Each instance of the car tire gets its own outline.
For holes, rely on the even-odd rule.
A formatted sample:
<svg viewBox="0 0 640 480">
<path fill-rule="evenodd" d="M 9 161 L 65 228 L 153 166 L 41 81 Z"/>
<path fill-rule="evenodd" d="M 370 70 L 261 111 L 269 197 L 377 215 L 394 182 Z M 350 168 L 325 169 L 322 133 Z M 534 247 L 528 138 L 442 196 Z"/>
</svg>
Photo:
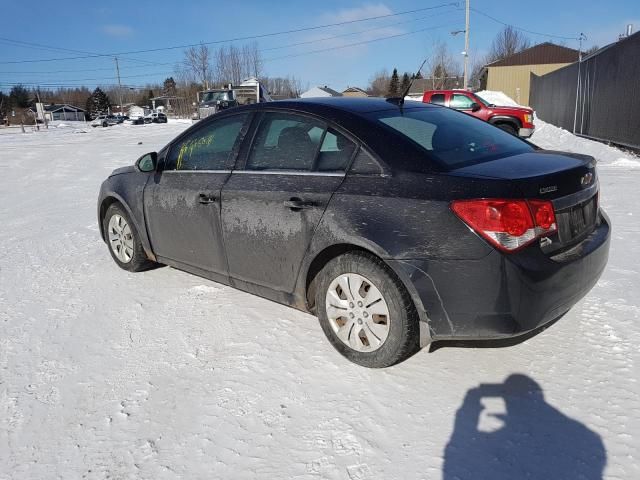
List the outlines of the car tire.
<svg viewBox="0 0 640 480">
<path fill-rule="evenodd" d="M 512 135 L 517 136 L 518 132 L 517 128 L 512 124 L 508 123 L 502 123 L 495 125 L 499 128 L 506 132 L 511 134 Z"/>
<path fill-rule="evenodd" d="M 108 125 L 108 123 L 107 122 L 103 122 L 102 125 L 102 127 L 107 127 Z"/>
<path fill-rule="evenodd" d="M 320 273 L 316 291 L 315 303 L 319 322 L 326 336 L 337 351 L 352 362 L 370 368 L 384 368 L 405 360 L 419 349 L 419 321 L 416 309 L 405 287 L 390 268 L 380 259 L 365 252 L 351 252 L 335 258 L 328 262 Z M 340 285 L 347 285 L 344 290 Z"/>
<path fill-rule="evenodd" d="M 110 254 L 118 266 L 125 270 L 133 272 L 145 271 L 157 265 L 156 263 L 148 259 L 141 244 L 138 233 L 128 214 L 120 203 L 113 203 L 107 210 L 103 220 L 103 229 Z"/>
</svg>

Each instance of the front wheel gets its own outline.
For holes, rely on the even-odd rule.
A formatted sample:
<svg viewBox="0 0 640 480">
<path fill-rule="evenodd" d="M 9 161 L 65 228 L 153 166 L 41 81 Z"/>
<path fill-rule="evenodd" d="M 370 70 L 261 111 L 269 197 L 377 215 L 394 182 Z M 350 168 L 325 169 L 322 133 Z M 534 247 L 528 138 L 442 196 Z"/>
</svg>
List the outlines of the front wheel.
<svg viewBox="0 0 640 480">
<path fill-rule="evenodd" d="M 135 272 L 147 270 L 157 265 L 147 258 L 134 225 L 129 216 L 122 206 L 118 203 L 114 203 L 108 208 L 103 221 L 103 227 L 111 256 L 118 265 L 125 270 Z"/>
<path fill-rule="evenodd" d="M 516 127 L 511 124 L 507 123 L 502 123 L 495 125 L 499 128 L 512 135 L 517 136 L 518 131 L 517 131 Z"/>
<path fill-rule="evenodd" d="M 390 366 L 407 358 L 417 351 L 419 346 L 418 317 L 414 304 L 404 286 L 389 267 L 376 257 L 363 252 L 353 252 L 338 257 L 330 261 L 321 272 L 315 299 L 318 317 L 323 331 L 336 350 L 352 362 L 371 368 L 380 368 Z"/>
</svg>

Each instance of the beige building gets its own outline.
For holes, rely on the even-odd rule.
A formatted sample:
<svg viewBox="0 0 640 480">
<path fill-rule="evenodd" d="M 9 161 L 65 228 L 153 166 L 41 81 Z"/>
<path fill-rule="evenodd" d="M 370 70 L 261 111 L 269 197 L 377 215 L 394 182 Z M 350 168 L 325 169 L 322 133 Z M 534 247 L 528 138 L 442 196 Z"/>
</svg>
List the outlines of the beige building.
<svg viewBox="0 0 640 480">
<path fill-rule="evenodd" d="M 481 89 L 502 91 L 521 105 L 529 106 L 530 78 L 532 73 L 538 75 L 543 75 L 578 61 L 578 51 L 573 49 L 546 42 L 535 46 L 495 62 L 486 65 L 481 82 Z"/>
<path fill-rule="evenodd" d="M 367 97 L 369 96 L 366 91 L 363 90 L 357 87 L 349 87 L 343 91 L 342 94 L 343 96 L 354 97 Z"/>
</svg>

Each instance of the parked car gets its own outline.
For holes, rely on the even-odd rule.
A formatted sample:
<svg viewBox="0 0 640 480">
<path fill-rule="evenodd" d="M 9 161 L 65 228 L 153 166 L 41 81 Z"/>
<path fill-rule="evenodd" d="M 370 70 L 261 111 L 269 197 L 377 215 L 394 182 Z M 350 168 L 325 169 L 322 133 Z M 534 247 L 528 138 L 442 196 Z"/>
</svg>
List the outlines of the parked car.
<svg viewBox="0 0 640 480">
<path fill-rule="evenodd" d="M 129 120 L 129 117 L 125 115 L 115 115 L 115 119 L 117 124 L 120 124 L 127 120 Z"/>
<path fill-rule="evenodd" d="M 144 117 L 140 116 L 136 116 L 138 117 L 131 117 L 124 121 L 126 122 L 126 123 L 134 125 L 141 125 L 145 123 Z"/>
<path fill-rule="evenodd" d="M 167 123 L 167 118 L 165 114 L 160 112 L 153 112 L 155 113 L 151 113 L 144 117 L 144 123 Z"/>
<path fill-rule="evenodd" d="M 487 339 L 508 338 L 539 331 L 563 315 L 596 283 L 607 262 L 611 224 L 598 203 L 599 186 L 594 157 L 542 150 L 484 122 L 453 110 L 416 102 L 401 105 L 382 99 L 327 98 L 256 104 L 222 111 L 192 126 L 159 151 L 141 156 L 133 166 L 117 169 L 102 183 L 97 206 L 100 231 L 116 264 L 127 271 L 139 271 L 166 264 L 317 315 L 327 338 L 342 355 L 361 365 L 378 368 L 392 365 L 434 340 Z"/>
<path fill-rule="evenodd" d="M 90 124 L 92 127 L 96 127 L 100 126 L 105 127 L 117 124 L 118 122 L 115 116 L 111 115 L 100 115 L 94 119 Z"/>
<path fill-rule="evenodd" d="M 464 90 L 432 90 L 424 93 L 422 102 L 443 105 L 464 112 L 496 126 L 514 135 L 527 138 L 533 134 L 535 127 L 533 123 L 533 110 L 526 107 L 498 106 L 488 102 L 477 94 Z"/>
</svg>

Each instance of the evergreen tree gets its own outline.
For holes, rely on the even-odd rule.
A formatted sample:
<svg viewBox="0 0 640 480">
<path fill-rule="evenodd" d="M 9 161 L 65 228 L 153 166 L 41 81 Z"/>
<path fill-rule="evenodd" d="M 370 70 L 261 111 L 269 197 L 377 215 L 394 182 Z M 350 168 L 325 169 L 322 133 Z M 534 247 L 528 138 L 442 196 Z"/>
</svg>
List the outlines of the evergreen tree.
<svg viewBox="0 0 640 480">
<path fill-rule="evenodd" d="M 173 77 L 169 77 L 164 80 L 162 94 L 164 96 L 175 97 L 176 95 L 176 83 Z"/>
<path fill-rule="evenodd" d="M 410 78 L 407 72 L 406 71 L 403 75 L 401 84 L 400 88 L 400 92 L 402 93 L 406 91 L 408 89 L 410 82 Z"/>
<path fill-rule="evenodd" d="M 0 91 L 0 122 L 3 120 L 9 110 L 9 97 L 4 94 L 4 93 Z"/>
<path fill-rule="evenodd" d="M 397 70 L 398 69 L 394 68 L 389 84 L 388 90 L 387 93 L 387 97 L 395 97 L 399 94 L 398 89 L 399 91 L 399 79 L 398 75 Z"/>
<path fill-rule="evenodd" d="M 86 104 L 86 110 L 91 118 L 96 118 L 99 114 L 107 112 L 111 104 L 109 98 L 98 86 L 94 91 L 88 98 Z"/>
<path fill-rule="evenodd" d="M 28 89 L 21 85 L 15 85 L 11 90 L 9 95 L 11 103 L 14 108 L 18 108 L 22 109 L 26 108 L 31 107 L 30 94 Z"/>
</svg>

